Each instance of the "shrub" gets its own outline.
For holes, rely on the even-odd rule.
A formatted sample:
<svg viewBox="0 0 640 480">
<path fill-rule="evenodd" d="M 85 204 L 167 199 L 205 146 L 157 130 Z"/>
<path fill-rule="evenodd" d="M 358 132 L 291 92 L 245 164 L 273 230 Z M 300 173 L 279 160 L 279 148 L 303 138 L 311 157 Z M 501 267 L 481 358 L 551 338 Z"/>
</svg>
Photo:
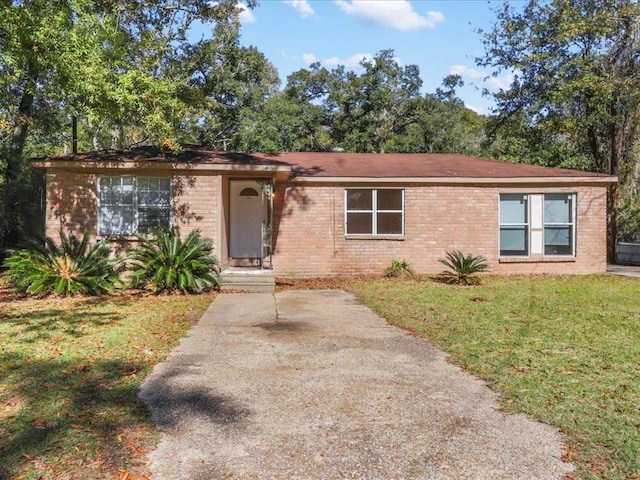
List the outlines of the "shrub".
<svg viewBox="0 0 640 480">
<path fill-rule="evenodd" d="M 465 256 L 461 251 L 455 250 L 446 253 L 446 258 L 438 260 L 452 271 L 443 273 L 456 281 L 458 285 L 468 285 L 478 281 L 474 274 L 489 270 L 489 266 L 483 256 L 474 256 L 470 253 Z"/>
<path fill-rule="evenodd" d="M 400 277 L 413 276 L 413 272 L 410 267 L 407 261 L 403 260 L 400 261 L 396 260 L 392 260 L 390 266 L 386 269 L 384 274 L 386 278 Z"/>
<path fill-rule="evenodd" d="M 132 272 L 131 285 L 135 288 L 149 288 L 157 293 L 165 291 L 170 292 L 177 290 L 184 293 L 197 293 L 220 287 L 220 277 L 215 269 L 218 264 L 216 257 L 211 254 L 211 243 L 200 238 L 200 232 L 196 230 L 190 232 L 183 242 L 181 238 L 179 228 L 175 226 L 169 229 L 163 228 L 156 228 L 151 236 L 137 236 L 140 243 L 138 247 L 128 250 L 127 258 Z"/>
<path fill-rule="evenodd" d="M 31 294 L 55 294 L 69 296 L 80 294 L 94 295 L 110 292 L 121 283 L 117 273 L 119 259 L 111 257 L 111 248 L 107 242 L 100 242 L 90 247 L 89 234 L 85 231 L 81 241 L 74 235 L 67 236 L 60 230 L 60 246 L 56 245 L 53 239 L 47 238 L 44 245 L 17 251 L 9 256 L 3 264 L 7 269 L 4 276 L 16 291 Z"/>
</svg>

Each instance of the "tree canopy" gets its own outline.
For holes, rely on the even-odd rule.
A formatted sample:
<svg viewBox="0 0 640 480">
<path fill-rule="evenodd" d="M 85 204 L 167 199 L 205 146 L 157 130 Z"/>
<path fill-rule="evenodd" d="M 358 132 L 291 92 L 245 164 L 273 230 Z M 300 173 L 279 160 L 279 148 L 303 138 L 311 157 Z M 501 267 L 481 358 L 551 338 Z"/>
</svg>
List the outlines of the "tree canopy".
<svg viewBox="0 0 640 480">
<path fill-rule="evenodd" d="M 486 54 L 477 63 L 499 74 L 508 71 L 514 75 L 512 86 L 495 94 L 496 110 L 489 118 L 467 109 L 455 93 L 463 79 L 450 74 L 435 92 L 424 93 L 418 65 L 400 65 L 392 49 L 382 50 L 354 71 L 339 66 L 329 70 L 317 62 L 290 75 L 282 88 L 275 66 L 254 46 L 243 46 L 240 41 L 239 9 L 235 0 L 165 0 L 133 3 L 120 0 L 10 0 L 0 3 L 0 178 L 0 250 L 32 232 L 42 188 L 41 178 L 27 167 L 26 157 L 73 151 L 70 123 L 77 118 L 80 150 L 129 147 L 138 144 L 157 144 L 173 150 L 182 142 L 243 151 L 318 151 L 338 149 L 362 152 L 439 152 L 491 156 L 501 159 L 592 170 L 621 176 L 620 188 L 612 190 L 610 205 L 610 236 L 640 237 L 638 137 L 640 133 L 640 5 L 632 0 L 554 0 L 501 6 L 492 29 L 482 33 Z M 190 28 L 197 23 L 209 25 L 212 33 L 201 39 L 190 38 Z"/>
<path fill-rule="evenodd" d="M 637 210 L 638 139 L 640 120 L 640 4 L 633 0 L 552 0 L 548 2 L 530 0 L 521 8 L 515 9 L 506 2 L 497 13 L 497 19 L 492 30 L 484 32 L 485 56 L 477 60 L 480 65 L 493 68 L 496 74 L 506 71 L 514 73 L 514 80 L 510 88 L 499 92 L 495 96 L 497 107 L 491 130 L 496 156 L 524 159 L 547 165 L 581 168 L 620 176 L 620 188 L 612 187 L 609 205 L 609 250 L 611 255 L 618 232 L 618 213 L 626 202 L 632 201 L 636 206 L 627 205 Z"/>
<path fill-rule="evenodd" d="M 0 115 L 0 246 L 15 244 L 29 226 L 25 221 L 24 209 L 39 188 L 25 161 L 26 156 L 46 153 L 69 145 L 70 118 L 79 116 L 94 147 L 116 147 L 139 142 L 160 142 L 167 138 L 170 144 L 183 132 L 184 122 L 200 107 L 188 92 L 192 87 L 193 71 L 183 67 L 193 54 L 193 43 L 188 37 L 189 28 L 196 22 L 208 24 L 220 31 L 236 32 L 239 26 L 236 1 L 170 0 L 139 2 L 76 0 L 8 0 L 0 4 Z"/>
</svg>

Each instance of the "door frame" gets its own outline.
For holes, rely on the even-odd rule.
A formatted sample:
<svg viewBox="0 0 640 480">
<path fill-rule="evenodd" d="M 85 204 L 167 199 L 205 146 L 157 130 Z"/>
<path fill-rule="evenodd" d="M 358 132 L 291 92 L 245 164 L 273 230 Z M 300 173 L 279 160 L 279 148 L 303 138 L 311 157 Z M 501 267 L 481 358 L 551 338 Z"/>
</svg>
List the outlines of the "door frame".
<svg viewBox="0 0 640 480">
<path fill-rule="evenodd" d="M 228 179 L 228 213 L 227 236 L 228 242 L 227 246 L 228 258 L 230 266 L 244 266 L 249 267 L 272 268 L 272 236 L 273 214 L 273 178 L 255 177 L 233 177 Z M 235 234 L 232 231 L 234 227 L 235 201 L 233 183 L 241 183 L 252 184 L 256 189 L 260 197 L 261 204 L 260 209 L 261 213 L 260 218 L 260 252 L 257 257 L 232 257 L 232 242 Z"/>
</svg>

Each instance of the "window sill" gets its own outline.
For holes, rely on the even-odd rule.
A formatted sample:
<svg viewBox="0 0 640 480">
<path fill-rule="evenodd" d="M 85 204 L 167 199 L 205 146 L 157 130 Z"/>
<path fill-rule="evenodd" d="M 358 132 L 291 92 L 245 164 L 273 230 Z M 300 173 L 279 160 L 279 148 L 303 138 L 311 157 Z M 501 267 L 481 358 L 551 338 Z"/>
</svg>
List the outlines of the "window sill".
<svg viewBox="0 0 640 480">
<path fill-rule="evenodd" d="M 404 241 L 404 235 L 397 236 L 399 235 L 346 235 L 345 238 L 347 240 L 379 240 Z"/>
<path fill-rule="evenodd" d="M 123 242 L 122 241 L 132 242 L 139 241 L 138 237 L 134 235 L 124 234 L 120 235 L 114 234 L 107 235 L 97 235 L 97 241 Z"/>
<path fill-rule="evenodd" d="M 576 256 L 537 256 L 535 257 L 500 257 L 498 260 L 499 263 L 506 263 L 504 264 L 513 263 L 576 263 Z"/>
</svg>

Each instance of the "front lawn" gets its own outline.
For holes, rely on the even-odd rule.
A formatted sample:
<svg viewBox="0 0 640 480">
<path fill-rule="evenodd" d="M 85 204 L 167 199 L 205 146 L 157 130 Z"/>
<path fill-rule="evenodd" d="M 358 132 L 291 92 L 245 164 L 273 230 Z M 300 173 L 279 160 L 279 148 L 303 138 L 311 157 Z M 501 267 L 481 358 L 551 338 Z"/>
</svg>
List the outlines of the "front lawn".
<svg viewBox="0 0 640 480">
<path fill-rule="evenodd" d="M 143 464 L 145 451 L 157 434 L 144 405 L 136 399 L 141 382 L 155 364 L 163 359 L 192 322 L 198 319 L 216 295 L 172 296 L 128 295 L 93 298 L 52 298 L 44 299 L 18 298 L 2 290 L 0 300 L 0 479 L 63 479 L 93 480 L 99 478 L 146 478 Z"/>
<path fill-rule="evenodd" d="M 427 280 L 391 280 L 375 279 L 338 282 L 332 286 L 340 286 L 355 293 L 359 300 L 396 325 L 418 332 L 449 353 L 452 361 L 471 373 L 486 380 L 492 389 L 500 393 L 503 408 L 508 411 L 523 412 L 562 431 L 565 435 L 565 458 L 575 463 L 580 478 L 640 479 L 640 280 L 605 275 L 553 277 L 541 276 L 510 278 L 486 277 L 481 286 L 459 287 Z"/>
<path fill-rule="evenodd" d="M 612 276 L 512 277 L 486 277 L 481 286 L 459 287 L 422 279 L 335 279 L 328 281 L 292 282 L 279 288 L 344 288 L 395 324 L 422 334 L 449 353 L 452 361 L 488 382 L 501 396 L 504 410 L 526 413 L 561 430 L 565 434 L 566 458 L 576 465 L 581 478 L 640 479 L 640 280 Z M 158 435 L 144 406 L 137 399 L 138 387 L 153 365 L 164 358 L 193 320 L 197 320 L 216 294 L 193 296 L 117 296 L 77 299 L 20 299 L 0 294 L 0 479 L 47 479 L 146 478 L 143 462 L 146 451 Z"/>
</svg>

